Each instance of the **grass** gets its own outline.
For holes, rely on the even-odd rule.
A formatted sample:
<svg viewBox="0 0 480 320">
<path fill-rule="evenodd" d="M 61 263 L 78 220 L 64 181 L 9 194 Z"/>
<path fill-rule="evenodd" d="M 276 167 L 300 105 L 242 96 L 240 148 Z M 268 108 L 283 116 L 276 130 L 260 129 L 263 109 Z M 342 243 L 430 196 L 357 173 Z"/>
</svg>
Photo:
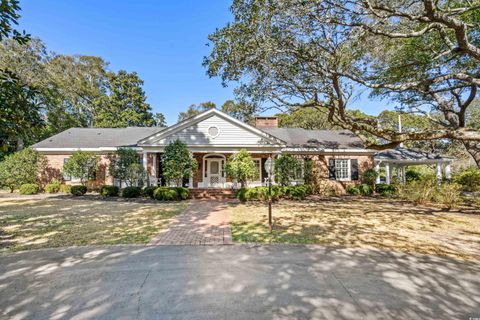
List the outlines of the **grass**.
<svg viewBox="0 0 480 320">
<path fill-rule="evenodd" d="M 274 228 L 271 234 L 268 229 L 266 204 L 230 204 L 232 235 L 235 242 L 306 244 L 319 244 L 331 246 L 377 248 L 414 253 L 431 254 L 459 258 L 480 260 L 480 209 L 470 210 L 479 214 L 468 214 L 416 206 L 404 202 L 386 199 L 346 197 L 342 198 L 328 198 L 297 202 L 282 201 L 273 205 Z"/>
<path fill-rule="evenodd" d="M 188 203 L 148 203 L 81 198 L 76 199 L 72 198 L 60 199 L 49 198 L 32 200 L 20 199 L 0 199 L 0 251 L 16 251 L 43 248 L 83 245 L 118 244 L 137 244 L 147 243 L 174 217 L 187 207 Z"/>
</svg>

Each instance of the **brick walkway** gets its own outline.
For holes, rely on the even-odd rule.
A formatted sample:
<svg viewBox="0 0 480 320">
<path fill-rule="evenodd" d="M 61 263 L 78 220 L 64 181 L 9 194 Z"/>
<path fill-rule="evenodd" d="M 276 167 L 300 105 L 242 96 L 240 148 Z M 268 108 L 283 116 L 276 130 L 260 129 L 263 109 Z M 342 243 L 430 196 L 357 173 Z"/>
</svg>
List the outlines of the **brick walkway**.
<svg viewBox="0 0 480 320">
<path fill-rule="evenodd" d="M 231 231 L 229 224 L 229 219 L 227 207 L 228 202 L 219 200 L 192 200 L 190 206 L 172 222 L 156 237 L 150 243 L 150 245 L 219 245 L 232 244 Z"/>
</svg>

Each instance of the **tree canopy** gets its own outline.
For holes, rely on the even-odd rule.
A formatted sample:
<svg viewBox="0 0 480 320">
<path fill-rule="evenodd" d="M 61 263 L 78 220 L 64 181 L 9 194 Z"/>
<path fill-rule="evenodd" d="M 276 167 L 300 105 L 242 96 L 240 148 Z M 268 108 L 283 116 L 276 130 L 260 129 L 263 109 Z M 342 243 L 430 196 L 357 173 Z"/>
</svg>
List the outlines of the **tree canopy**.
<svg viewBox="0 0 480 320">
<path fill-rule="evenodd" d="M 480 36 L 478 32 L 480 19 L 479 1 L 439 1 L 327 0 L 297 1 L 235 0 L 231 9 L 235 20 L 209 36 L 213 49 L 204 62 L 210 76 L 220 76 L 225 85 L 232 81 L 238 82 L 237 95 L 261 107 L 297 108 L 308 107 L 326 111 L 330 122 L 360 134 L 365 139 L 369 136 L 376 137 L 368 143 L 371 148 L 391 148 L 405 141 L 448 139 L 462 142 L 472 155 L 479 147 L 480 131 L 468 125 L 467 116 L 477 95 L 477 88 L 480 83 Z M 425 116 L 432 124 L 420 130 L 400 132 L 381 126 L 377 117 L 357 117 L 347 112 L 355 104 L 360 91 L 396 104 L 404 112 Z M 480 166 L 480 158 L 475 159 Z"/>
<path fill-rule="evenodd" d="M 171 142 L 166 146 L 161 158 L 164 177 L 168 183 L 174 183 L 178 186 L 182 186 L 182 182 L 184 178 L 188 178 L 192 176 L 198 165 L 196 160 L 188 149 L 187 145 L 179 139 Z"/>
</svg>

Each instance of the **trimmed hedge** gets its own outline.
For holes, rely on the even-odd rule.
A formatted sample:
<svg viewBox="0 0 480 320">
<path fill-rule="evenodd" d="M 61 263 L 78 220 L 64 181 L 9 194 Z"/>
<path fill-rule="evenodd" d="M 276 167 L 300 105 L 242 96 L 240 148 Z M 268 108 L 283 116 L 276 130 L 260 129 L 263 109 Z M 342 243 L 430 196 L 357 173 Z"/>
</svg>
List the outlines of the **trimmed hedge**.
<svg viewBox="0 0 480 320">
<path fill-rule="evenodd" d="M 70 189 L 70 193 L 75 196 L 80 196 L 86 194 L 87 190 L 87 187 L 83 185 L 72 185 Z"/>
<path fill-rule="evenodd" d="M 297 185 L 295 186 L 271 186 L 271 192 L 272 200 L 275 201 L 284 198 L 284 199 L 301 200 L 305 199 L 307 195 L 311 194 L 311 187 L 304 185 Z M 268 187 L 255 187 L 253 188 L 241 188 L 236 191 L 236 198 L 243 202 L 248 201 L 256 201 L 260 200 L 264 201 L 268 200 Z"/>
<path fill-rule="evenodd" d="M 45 187 L 45 192 L 50 193 L 56 193 L 60 191 L 61 186 L 60 182 L 56 181 L 57 182 L 52 182 L 48 183 Z"/>
<path fill-rule="evenodd" d="M 40 189 L 38 185 L 36 184 L 22 184 L 19 189 L 20 194 L 25 195 L 29 195 L 36 194 L 38 193 Z"/>
<path fill-rule="evenodd" d="M 153 193 L 153 198 L 157 200 L 164 201 L 172 201 L 185 200 L 189 198 L 190 194 L 188 189 L 183 187 L 177 187 L 173 188 L 165 187 L 157 187 Z"/>
<path fill-rule="evenodd" d="M 361 195 L 368 196 L 372 195 L 373 193 L 373 188 L 369 185 L 365 184 L 361 184 L 357 187 Z"/>
<path fill-rule="evenodd" d="M 153 194 L 155 190 L 158 187 L 152 186 L 147 186 L 142 189 L 142 194 L 144 197 L 148 197 L 153 198 Z"/>
<path fill-rule="evenodd" d="M 107 185 L 102 185 L 99 190 L 99 192 L 102 196 L 107 197 L 118 196 L 119 192 L 119 187 L 115 186 Z"/>
<path fill-rule="evenodd" d="M 347 188 L 346 192 L 350 195 L 358 195 L 360 194 L 360 190 L 356 187 L 351 187 Z"/>
<path fill-rule="evenodd" d="M 396 193 L 396 189 L 394 185 L 384 184 L 377 184 L 375 187 L 375 192 L 383 196 L 388 196 L 393 195 Z"/>
<path fill-rule="evenodd" d="M 122 197 L 127 198 L 135 198 L 139 197 L 142 193 L 142 189 L 140 187 L 130 186 L 131 187 L 127 187 L 122 190 Z"/>
</svg>

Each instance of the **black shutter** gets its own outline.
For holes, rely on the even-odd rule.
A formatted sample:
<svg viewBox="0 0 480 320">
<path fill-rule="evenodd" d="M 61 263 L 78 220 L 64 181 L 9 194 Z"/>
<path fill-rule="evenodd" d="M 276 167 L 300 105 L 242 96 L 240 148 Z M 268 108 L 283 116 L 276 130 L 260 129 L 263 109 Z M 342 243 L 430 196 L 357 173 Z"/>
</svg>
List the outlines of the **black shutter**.
<svg viewBox="0 0 480 320">
<path fill-rule="evenodd" d="M 334 180 L 336 180 L 335 160 L 336 159 L 329 159 L 328 172 L 329 170 L 329 179 Z"/>
<path fill-rule="evenodd" d="M 268 178 L 268 174 L 265 168 L 265 164 L 268 158 L 262 158 L 261 161 L 261 166 L 262 178 L 264 179 Z M 263 181 L 262 182 L 263 184 Z"/>
<path fill-rule="evenodd" d="M 358 164 L 358 160 L 356 159 L 351 159 L 351 180 L 357 180 L 359 179 Z"/>
</svg>

